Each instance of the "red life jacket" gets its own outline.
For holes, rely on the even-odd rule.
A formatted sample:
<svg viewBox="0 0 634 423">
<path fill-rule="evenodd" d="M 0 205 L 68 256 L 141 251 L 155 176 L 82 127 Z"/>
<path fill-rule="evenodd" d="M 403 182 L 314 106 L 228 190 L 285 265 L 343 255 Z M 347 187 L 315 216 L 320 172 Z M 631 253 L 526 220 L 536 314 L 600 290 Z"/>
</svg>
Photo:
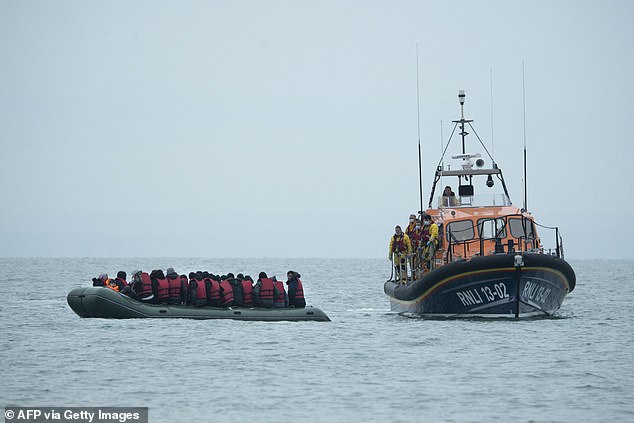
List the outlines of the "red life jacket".
<svg viewBox="0 0 634 423">
<path fill-rule="evenodd" d="M 423 226 L 421 240 L 426 243 L 427 242 L 428 242 L 430 238 L 430 234 L 429 229 L 430 229 L 430 225 L 426 226 Z"/>
<path fill-rule="evenodd" d="M 415 224 L 411 224 L 410 222 L 407 227 L 405 232 L 411 239 L 412 234 L 415 233 Z"/>
<path fill-rule="evenodd" d="M 142 272 L 140 276 L 141 282 L 140 288 L 137 294 L 139 298 L 144 299 L 151 299 L 154 295 L 152 287 L 152 282 L 148 273 Z"/>
<path fill-rule="evenodd" d="M 209 291 L 208 296 L 207 298 L 210 304 L 216 306 L 220 304 L 221 293 L 220 290 L 220 285 L 217 280 L 211 279 L 206 279 L 206 281 L 209 281 L 211 287 Z"/>
<path fill-rule="evenodd" d="M 158 278 L 156 279 L 157 283 L 157 291 L 156 298 L 159 302 L 164 301 L 166 302 L 169 296 L 170 286 L 168 280 L 165 278 Z"/>
<path fill-rule="evenodd" d="M 260 287 L 259 297 L 260 301 L 265 300 L 274 300 L 274 282 L 272 278 L 264 278 L 260 279 L 261 283 L 261 289 Z"/>
<path fill-rule="evenodd" d="M 304 297 L 303 286 L 301 281 L 298 277 L 297 282 L 297 289 L 295 293 L 295 299 L 304 299 Z"/>
<path fill-rule="evenodd" d="M 398 238 L 396 234 L 393 236 L 392 251 L 393 252 L 406 252 L 407 250 L 404 240 L 404 235 L 398 236 Z"/>
<path fill-rule="evenodd" d="M 125 279 L 117 277 L 115 280 L 120 282 L 122 287 L 128 286 L 127 285 L 127 283 Z"/>
<path fill-rule="evenodd" d="M 203 280 L 194 279 L 197 285 L 196 292 L 196 299 L 198 303 L 201 300 L 206 300 L 207 296 L 207 293 L 205 281 Z"/>
<path fill-rule="evenodd" d="M 410 235 L 409 233 L 410 240 L 412 243 L 413 244 L 418 244 L 420 241 L 423 235 L 424 234 L 422 230 L 417 230 L 419 231 L 414 230 Z"/>
<path fill-rule="evenodd" d="M 278 291 L 274 298 L 274 304 L 279 304 L 277 305 L 285 306 L 285 296 L 286 292 L 284 288 L 284 285 L 282 281 L 276 281 L 278 280 L 274 281 L 276 287 Z"/>
<path fill-rule="evenodd" d="M 250 280 L 244 280 L 241 282 L 243 289 L 244 303 L 244 307 L 252 307 L 253 305 L 253 286 Z"/>
<path fill-rule="evenodd" d="M 168 295 L 170 302 L 178 304 L 181 300 L 181 295 L 182 281 L 181 276 L 177 275 L 174 279 L 167 277 L 167 281 L 169 286 L 169 290 Z"/>
<path fill-rule="evenodd" d="M 222 290 L 222 295 L 220 303 L 220 307 L 228 307 L 232 306 L 234 301 L 234 297 L 233 288 L 231 284 L 228 280 L 223 280 L 219 283 Z"/>
</svg>

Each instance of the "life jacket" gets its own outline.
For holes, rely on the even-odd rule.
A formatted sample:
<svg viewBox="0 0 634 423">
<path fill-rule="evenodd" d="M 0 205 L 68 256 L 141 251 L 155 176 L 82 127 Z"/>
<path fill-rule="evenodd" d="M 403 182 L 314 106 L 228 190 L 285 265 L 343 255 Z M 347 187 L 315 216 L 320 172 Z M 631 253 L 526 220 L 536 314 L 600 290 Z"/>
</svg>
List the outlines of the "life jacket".
<svg viewBox="0 0 634 423">
<path fill-rule="evenodd" d="M 220 285 L 222 292 L 220 303 L 220 307 L 231 307 L 234 302 L 234 297 L 233 288 L 231 284 L 228 280 L 221 280 Z"/>
<path fill-rule="evenodd" d="M 433 222 L 429 225 L 423 226 L 421 239 L 425 244 L 429 241 L 431 237 L 431 233 L 430 229 L 434 223 Z M 438 248 L 440 244 L 440 228 L 438 228 L 438 237 L 435 241 L 434 240 L 435 248 Z"/>
<path fill-rule="evenodd" d="M 242 284 L 240 279 L 234 278 L 229 280 L 232 286 L 233 291 L 234 303 L 234 307 L 244 307 L 244 292 Z"/>
<path fill-rule="evenodd" d="M 412 246 L 418 246 L 418 245 L 421 241 L 423 235 L 423 231 L 424 230 L 420 229 L 419 230 L 415 230 L 410 234 L 409 235 Z"/>
<path fill-rule="evenodd" d="M 206 281 L 209 281 L 210 287 L 207 298 L 207 305 L 214 307 L 219 307 L 221 298 L 220 285 L 216 280 L 208 278 Z"/>
<path fill-rule="evenodd" d="M 276 281 L 278 280 L 274 281 L 275 287 L 276 287 L 278 292 L 277 293 L 274 297 L 274 305 L 277 307 L 285 307 L 286 305 L 285 300 L 285 296 L 286 292 L 284 288 L 284 285 L 282 281 Z"/>
<path fill-rule="evenodd" d="M 272 278 L 260 278 L 261 284 L 259 295 L 259 305 L 266 307 L 272 307 L 274 298 L 274 282 Z"/>
<path fill-rule="evenodd" d="M 406 234 L 411 237 L 414 232 L 415 234 L 415 223 L 409 223 L 405 231 Z"/>
<path fill-rule="evenodd" d="M 201 307 L 207 305 L 207 293 L 205 281 L 196 279 L 192 279 L 190 282 L 190 297 L 191 305 L 198 307 Z"/>
<path fill-rule="evenodd" d="M 181 301 L 182 280 L 181 276 L 177 275 L 174 279 L 167 277 L 168 289 L 168 303 L 173 304 L 179 304 Z"/>
<path fill-rule="evenodd" d="M 422 227 L 422 231 L 421 240 L 426 243 L 427 242 L 429 241 L 430 237 L 430 229 L 431 225 L 426 225 Z"/>
<path fill-rule="evenodd" d="M 244 307 L 252 307 L 253 305 L 253 286 L 250 280 L 244 280 L 240 283 L 242 283 L 244 300 Z"/>
<path fill-rule="evenodd" d="M 294 297 L 290 298 L 290 288 L 289 291 L 289 306 L 294 306 L 300 308 L 302 308 L 306 306 L 305 298 L 304 297 L 303 286 L 301 280 L 297 277 L 296 291 L 295 289 Z"/>
<path fill-rule="evenodd" d="M 407 248 L 405 243 L 404 240 L 405 239 L 403 234 L 399 236 L 395 235 L 393 236 L 392 251 L 393 252 L 407 252 Z"/>
<path fill-rule="evenodd" d="M 116 282 L 115 280 L 109 279 L 108 279 L 105 284 L 105 287 L 117 292 L 120 292 L 119 286 Z"/>
<path fill-rule="evenodd" d="M 157 285 L 157 289 L 156 298 L 157 302 L 167 302 L 167 301 L 169 297 L 170 286 L 168 281 L 167 278 L 158 278 L 156 279 Z"/>
<path fill-rule="evenodd" d="M 125 279 L 117 277 L 115 280 L 116 281 L 118 281 L 118 285 L 120 285 L 120 287 L 124 287 L 127 286 L 127 283 Z"/>
<path fill-rule="evenodd" d="M 305 299 L 304 296 L 303 286 L 301 281 L 298 277 L 297 280 L 297 289 L 295 293 L 295 299 Z"/>
<path fill-rule="evenodd" d="M 137 294 L 140 299 L 146 300 L 153 299 L 154 295 L 152 282 L 149 274 L 143 271 L 140 276 L 141 281 L 139 290 L 138 290 Z"/>
</svg>

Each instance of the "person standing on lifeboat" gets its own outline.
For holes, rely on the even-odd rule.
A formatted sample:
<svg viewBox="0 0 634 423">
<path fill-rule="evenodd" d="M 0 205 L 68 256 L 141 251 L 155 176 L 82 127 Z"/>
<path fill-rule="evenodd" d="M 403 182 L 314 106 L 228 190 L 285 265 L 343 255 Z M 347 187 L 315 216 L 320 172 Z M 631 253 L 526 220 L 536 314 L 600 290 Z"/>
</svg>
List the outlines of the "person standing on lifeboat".
<svg viewBox="0 0 634 423">
<path fill-rule="evenodd" d="M 430 215 L 424 213 L 423 218 L 423 224 L 421 242 L 423 246 L 423 256 L 427 264 L 427 268 L 431 270 L 431 262 L 439 245 L 439 241 L 438 234 L 439 232 L 437 224 L 432 221 Z"/>
<path fill-rule="evenodd" d="M 410 241 L 412 246 L 412 265 L 413 269 L 420 269 L 422 265 L 422 242 L 423 230 L 422 225 L 420 220 L 416 219 L 414 228 L 411 232 L 406 234 L 410 237 Z"/>
<path fill-rule="evenodd" d="M 288 287 L 288 301 L 289 307 L 304 308 L 306 304 L 304 296 L 303 287 L 301 280 L 299 278 L 302 276 L 298 273 L 290 270 L 287 273 L 287 278 L 288 278 L 286 283 Z"/>
<path fill-rule="evenodd" d="M 409 217 L 409 222 L 405 232 L 410 238 L 410 241 L 416 228 L 417 222 L 416 215 L 412 214 Z"/>
<path fill-rule="evenodd" d="M 402 283 L 407 281 L 407 259 L 412 253 L 412 248 L 410 239 L 407 234 L 403 233 L 401 228 L 398 224 L 395 228 L 395 233 L 391 238 L 389 248 L 389 254 L 388 258 L 392 262 L 396 272 L 396 277 Z"/>
</svg>

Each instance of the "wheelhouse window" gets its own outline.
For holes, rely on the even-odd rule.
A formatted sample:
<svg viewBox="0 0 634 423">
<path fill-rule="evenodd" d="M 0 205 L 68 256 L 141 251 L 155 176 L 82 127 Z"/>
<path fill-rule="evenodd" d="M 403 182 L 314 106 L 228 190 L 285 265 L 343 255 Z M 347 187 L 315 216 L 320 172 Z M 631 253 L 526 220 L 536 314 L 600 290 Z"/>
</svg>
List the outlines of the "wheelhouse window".
<svg viewBox="0 0 634 423">
<path fill-rule="evenodd" d="M 511 235 L 516 238 L 535 239 L 535 232 L 533 222 L 529 219 L 514 218 L 510 218 L 509 223 Z"/>
<path fill-rule="evenodd" d="M 451 242 L 458 242 L 470 240 L 474 238 L 475 234 L 473 222 L 470 220 L 463 220 L 459 221 L 455 221 L 448 224 L 446 228 L 446 235 L 448 242 L 451 238 Z"/>
<path fill-rule="evenodd" d="M 487 239 L 506 238 L 506 222 L 502 219 L 499 218 L 495 219 L 478 219 L 478 230 L 479 234 L 482 239 Z"/>
</svg>

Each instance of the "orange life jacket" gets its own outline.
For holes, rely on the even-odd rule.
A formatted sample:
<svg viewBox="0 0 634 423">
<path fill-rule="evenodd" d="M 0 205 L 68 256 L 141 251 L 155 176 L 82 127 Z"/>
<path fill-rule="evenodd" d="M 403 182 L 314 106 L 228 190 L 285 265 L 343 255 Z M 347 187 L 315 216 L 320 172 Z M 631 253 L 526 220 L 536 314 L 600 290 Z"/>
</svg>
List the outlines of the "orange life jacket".
<svg viewBox="0 0 634 423">
<path fill-rule="evenodd" d="M 107 279 L 104 286 L 108 288 L 117 292 L 121 291 L 120 290 L 118 285 L 115 281 L 111 279 Z"/>
</svg>

